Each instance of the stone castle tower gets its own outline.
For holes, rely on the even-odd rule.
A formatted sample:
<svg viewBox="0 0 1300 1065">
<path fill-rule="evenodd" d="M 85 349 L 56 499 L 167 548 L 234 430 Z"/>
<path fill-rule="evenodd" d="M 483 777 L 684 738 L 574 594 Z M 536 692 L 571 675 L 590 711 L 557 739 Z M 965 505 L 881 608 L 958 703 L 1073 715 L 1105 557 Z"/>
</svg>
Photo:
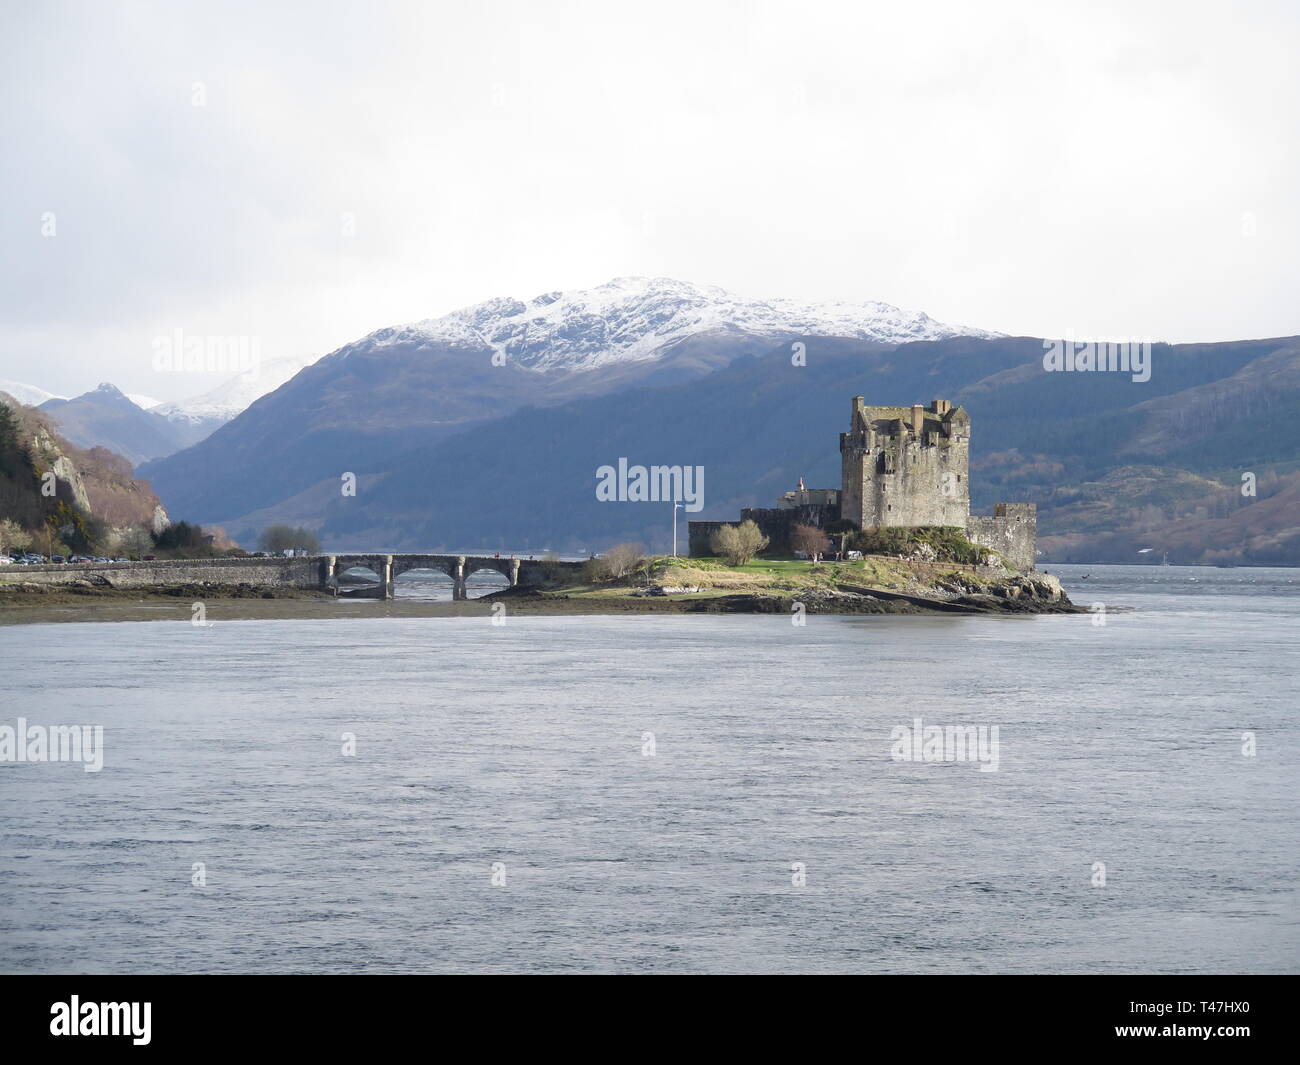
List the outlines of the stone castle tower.
<svg viewBox="0 0 1300 1065">
<path fill-rule="evenodd" d="M 965 529 L 970 512 L 969 466 L 970 414 L 946 400 L 933 400 L 931 407 L 866 407 L 862 396 L 853 397 L 849 432 L 839 434 L 842 460 L 841 516 L 862 528 L 890 526 L 947 526 Z"/>
<path fill-rule="evenodd" d="M 840 433 L 842 480 L 840 489 L 808 489 L 800 478 L 797 490 L 783 494 L 776 508 L 744 508 L 740 519 L 754 521 L 768 538 L 773 551 L 790 551 L 790 534 L 796 525 L 825 527 L 841 518 L 861 528 L 939 526 L 963 529 L 969 540 L 998 552 L 1010 564 L 1023 572 L 1035 569 L 1037 510 L 1033 503 L 997 503 L 992 516 L 970 516 L 969 464 L 971 421 L 968 411 L 945 400 L 934 400 L 930 406 L 865 406 L 863 396 L 853 397 L 849 432 Z M 690 553 L 698 558 L 710 555 L 710 536 L 727 521 L 690 521 Z"/>
</svg>

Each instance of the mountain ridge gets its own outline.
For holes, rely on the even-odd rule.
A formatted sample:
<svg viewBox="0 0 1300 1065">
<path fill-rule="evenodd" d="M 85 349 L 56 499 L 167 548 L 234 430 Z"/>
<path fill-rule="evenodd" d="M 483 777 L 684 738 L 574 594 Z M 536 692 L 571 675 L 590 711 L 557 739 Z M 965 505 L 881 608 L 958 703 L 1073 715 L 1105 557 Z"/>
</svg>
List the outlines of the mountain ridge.
<svg viewBox="0 0 1300 1065">
<path fill-rule="evenodd" d="M 455 344 L 482 343 L 496 354 L 533 370 L 588 369 L 614 362 L 654 358 L 664 347 L 685 337 L 722 331 L 761 337 L 792 335 L 828 335 L 895 343 L 957 335 L 997 336 L 989 331 L 944 325 L 926 315 L 875 301 L 801 301 L 788 298 L 746 299 L 717 286 L 692 284 L 667 277 L 620 277 L 590 289 L 552 291 L 525 302 L 510 297 L 498 297 L 433 318 L 373 334 L 379 343 L 413 336 Z"/>
<path fill-rule="evenodd" d="M 597 287 L 545 294 L 527 303 L 502 296 L 433 319 L 376 330 L 326 355 L 189 450 L 147 464 L 142 471 L 171 504 L 187 512 L 251 513 L 297 495 L 331 472 L 375 473 L 395 453 L 433 444 L 467 428 L 492 421 L 528 405 L 553 405 L 586 396 L 611 395 L 630 389 L 664 386 L 706 377 L 743 355 L 768 351 L 774 344 L 806 334 L 805 326 L 852 331 L 864 345 L 889 346 L 899 337 L 986 335 L 984 331 L 944 325 L 925 315 L 878 303 L 812 305 L 794 301 L 749 301 L 720 289 L 661 278 L 621 278 Z"/>
</svg>

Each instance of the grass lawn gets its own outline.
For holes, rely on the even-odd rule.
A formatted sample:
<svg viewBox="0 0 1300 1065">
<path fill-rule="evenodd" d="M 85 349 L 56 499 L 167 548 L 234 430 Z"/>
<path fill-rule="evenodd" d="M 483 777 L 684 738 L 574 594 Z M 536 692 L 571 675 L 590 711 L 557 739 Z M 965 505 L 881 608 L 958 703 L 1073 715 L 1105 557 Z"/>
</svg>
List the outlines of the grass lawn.
<svg viewBox="0 0 1300 1065">
<path fill-rule="evenodd" d="M 730 566 L 721 559 L 654 556 L 647 559 L 637 575 L 623 580 L 594 582 L 583 580 L 547 589 L 553 593 L 579 598 L 623 598 L 650 584 L 695 588 L 699 591 L 672 594 L 673 599 L 707 598 L 738 593 L 769 593 L 781 595 L 822 587 L 828 589 L 841 585 L 890 590 L 919 590 L 917 575 L 903 563 L 881 556 L 869 556 L 856 561 L 812 563 L 802 559 L 759 557 L 740 567 Z"/>
<path fill-rule="evenodd" d="M 888 589 L 904 587 L 915 582 L 915 577 L 908 568 L 891 559 L 870 556 L 856 561 L 811 563 L 805 559 L 760 557 L 740 567 L 733 567 L 718 558 L 676 558 L 665 556 L 653 559 L 656 567 L 663 566 L 662 584 L 711 585 L 732 590 L 786 590 L 842 584 L 869 586 Z"/>
</svg>

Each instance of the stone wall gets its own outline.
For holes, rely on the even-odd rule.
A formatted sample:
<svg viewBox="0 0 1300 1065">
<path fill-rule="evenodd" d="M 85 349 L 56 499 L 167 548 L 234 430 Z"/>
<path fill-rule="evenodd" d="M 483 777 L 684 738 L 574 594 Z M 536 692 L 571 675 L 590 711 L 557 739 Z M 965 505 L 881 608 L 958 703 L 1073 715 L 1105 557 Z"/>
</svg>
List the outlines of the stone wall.
<svg viewBox="0 0 1300 1065">
<path fill-rule="evenodd" d="M 1010 565 L 1025 573 L 1036 568 L 1036 504 L 998 503 L 993 517 L 971 517 L 967 520 L 966 537 L 972 542 L 998 552 Z"/>
<path fill-rule="evenodd" d="M 932 577 L 954 572 L 962 572 L 985 577 L 997 577 L 1005 575 L 1001 565 L 978 565 L 963 563 L 909 559 L 900 556 L 884 555 L 867 555 L 868 559 L 882 558 L 887 559 L 892 563 L 907 568 L 921 576 Z"/>
<path fill-rule="evenodd" d="M 122 563 L 71 563 L 59 565 L 0 565 L 0 585 L 18 583 L 56 585 L 88 580 L 118 588 L 153 587 L 187 584 L 207 584 L 219 586 L 252 585 L 267 587 L 324 588 L 321 558 L 301 557 L 297 558 L 225 558 Z"/>
</svg>

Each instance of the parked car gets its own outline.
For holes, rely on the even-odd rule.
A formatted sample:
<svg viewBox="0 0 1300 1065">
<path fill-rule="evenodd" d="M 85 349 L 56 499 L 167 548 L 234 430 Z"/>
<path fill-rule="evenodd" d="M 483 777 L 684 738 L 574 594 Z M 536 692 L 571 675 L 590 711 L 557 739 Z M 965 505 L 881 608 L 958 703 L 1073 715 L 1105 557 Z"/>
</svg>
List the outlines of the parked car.
<svg viewBox="0 0 1300 1065">
<path fill-rule="evenodd" d="M 51 562 L 55 564 L 62 564 L 66 562 L 65 556 L 59 555 L 55 555 L 51 557 Z"/>
<path fill-rule="evenodd" d="M 15 563 L 15 559 L 9 556 L 4 555 L 0 555 L 0 565 L 11 565 Z"/>
<path fill-rule="evenodd" d="M 155 556 L 143 556 L 143 561 L 153 561 L 157 560 Z"/>
</svg>

